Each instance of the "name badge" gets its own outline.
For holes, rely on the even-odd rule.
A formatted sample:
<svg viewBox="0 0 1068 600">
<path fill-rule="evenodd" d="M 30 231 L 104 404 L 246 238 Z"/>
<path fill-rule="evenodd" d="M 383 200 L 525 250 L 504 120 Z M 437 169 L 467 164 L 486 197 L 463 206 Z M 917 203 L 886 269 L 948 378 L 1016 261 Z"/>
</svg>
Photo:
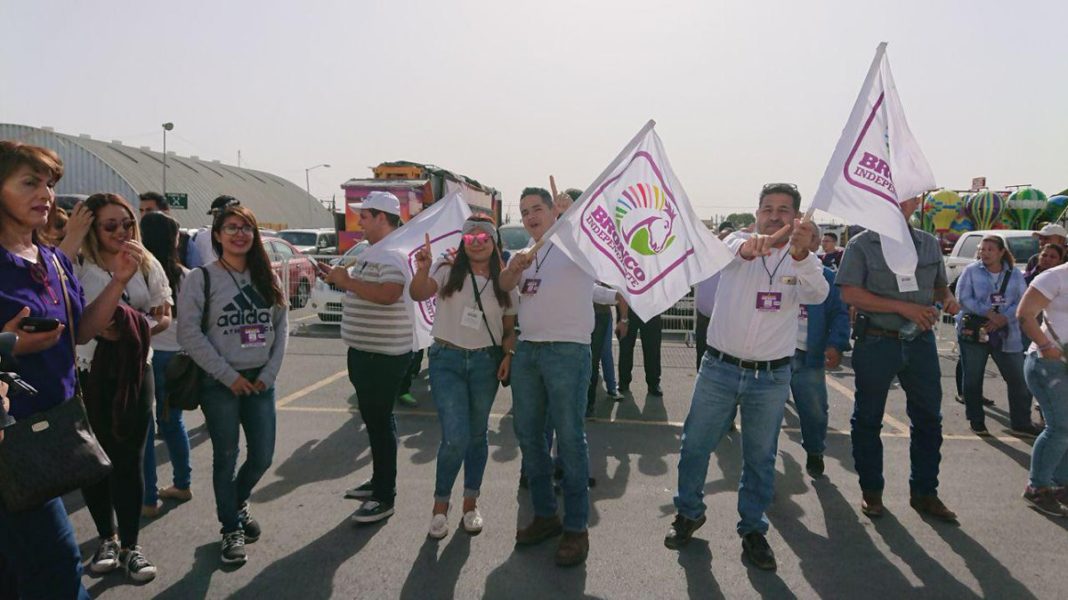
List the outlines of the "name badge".
<svg viewBox="0 0 1068 600">
<path fill-rule="evenodd" d="M 990 297 L 990 301 L 993 306 L 1001 307 L 1006 305 L 1006 301 L 1004 295 L 997 293 L 993 293 Z"/>
<path fill-rule="evenodd" d="M 251 348 L 266 347 L 267 343 L 267 328 L 265 324 L 258 324 L 254 325 L 244 325 L 240 329 L 241 348 Z"/>
<path fill-rule="evenodd" d="M 781 277 L 781 283 L 785 285 L 797 285 L 797 280 L 796 276 L 785 275 Z"/>
<path fill-rule="evenodd" d="M 521 294 L 526 295 L 532 295 L 536 294 L 540 286 L 541 280 L 537 279 L 531 278 L 524 280 L 521 290 Z"/>
<path fill-rule="evenodd" d="M 806 305 L 800 305 L 799 310 L 799 320 L 808 320 L 808 311 Z"/>
<path fill-rule="evenodd" d="M 775 312 L 781 310 L 782 292 L 757 292 L 755 309 L 759 311 Z"/>
<path fill-rule="evenodd" d="M 908 276 L 896 275 L 899 292 L 914 292 L 919 291 L 918 284 L 915 276 L 910 275 Z"/>
<path fill-rule="evenodd" d="M 461 320 L 461 325 L 468 328 L 477 329 L 481 329 L 483 326 L 482 312 L 476 308 L 468 306 L 464 308 Z"/>
</svg>

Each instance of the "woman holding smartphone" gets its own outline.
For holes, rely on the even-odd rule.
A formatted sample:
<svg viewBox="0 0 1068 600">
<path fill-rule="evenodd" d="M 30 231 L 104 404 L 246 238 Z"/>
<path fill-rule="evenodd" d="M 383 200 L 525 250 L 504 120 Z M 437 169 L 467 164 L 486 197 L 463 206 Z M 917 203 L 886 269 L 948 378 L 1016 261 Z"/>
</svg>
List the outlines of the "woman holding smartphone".
<svg viewBox="0 0 1068 600">
<path fill-rule="evenodd" d="M 431 389 L 442 429 L 442 438 L 438 449 L 435 490 L 429 536 L 441 540 L 448 532 L 447 516 L 452 488 L 462 465 L 464 469 L 462 524 L 465 532 L 474 536 L 482 531 L 483 520 L 477 504 L 488 455 L 488 418 L 500 381 L 507 379 L 515 341 L 514 328 L 519 301 L 517 290 L 506 292 L 501 289 L 499 278 L 503 265 L 496 242 L 496 229 L 491 219 L 482 215 L 472 215 L 463 223 L 461 244 L 452 260 L 432 266 L 429 239 L 416 256 L 417 268 L 409 290 L 412 300 L 421 301 L 437 296 L 435 319 L 432 331 L 435 340 L 429 351 Z"/>
<path fill-rule="evenodd" d="M 260 539 L 261 527 L 251 516 L 248 500 L 253 489 L 273 461 L 276 425 L 274 385 L 285 353 L 288 328 L 286 299 L 264 248 L 254 214 L 231 197 L 215 215 L 211 230 L 212 246 L 219 259 L 188 273 L 178 298 L 178 340 L 184 350 L 205 372 L 201 393 L 201 406 L 213 446 L 213 482 L 217 516 L 222 526 L 221 559 L 226 564 L 241 564 L 247 560 L 245 545 Z M 245 463 L 237 470 L 240 430 L 245 431 L 247 454 Z M 205 306 L 205 283 L 210 280 L 210 295 Z M 208 315 L 206 332 L 200 329 L 205 310 Z"/>
</svg>

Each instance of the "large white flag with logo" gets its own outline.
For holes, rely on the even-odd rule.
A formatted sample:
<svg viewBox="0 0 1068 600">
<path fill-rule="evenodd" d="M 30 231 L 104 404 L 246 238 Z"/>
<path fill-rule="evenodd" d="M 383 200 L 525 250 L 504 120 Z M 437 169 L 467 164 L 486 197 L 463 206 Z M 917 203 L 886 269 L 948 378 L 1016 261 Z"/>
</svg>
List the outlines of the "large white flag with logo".
<svg viewBox="0 0 1068 600">
<path fill-rule="evenodd" d="M 879 233 L 888 266 L 897 274 L 914 276 L 918 257 L 907 226 L 898 204 L 936 187 L 933 174 L 917 142 L 908 126 L 886 56 L 886 42 L 880 44 L 851 114 L 811 205 L 847 221 Z"/>
<path fill-rule="evenodd" d="M 416 253 L 424 244 L 426 234 L 430 237 L 433 257 L 442 257 L 459 246 L 463 223 L 472 213 L 460 193 L 454 192 L 436 202 L 409 221 L 366 250 L 361 256 L 361 260 L 390 264 L 400 268 L 405 275 L 406 281 L 403 298 L 407 305 L 413 322 L 413 352 L 428 347 L 433 341 L 431 334 L 437 299 L 431 298 L 422 302 L 414 302 L 408 294 L 408 288 L 416 269 L 414 258 Z"/>
<path fill-rule="evenodd" d="M 732 257 L 726 246 L 712 234 L 696 215 L 681 185 L 672 170 L 661 142 L 653 129 L 655 123 L 651 120 L 622 152 L 545 235 L 585 272 L 625 294 L 632 309 L 645 321 L 663 312 L 688 293 L 692 285 L 709 277 L 729 263 Z"/>
</svg>

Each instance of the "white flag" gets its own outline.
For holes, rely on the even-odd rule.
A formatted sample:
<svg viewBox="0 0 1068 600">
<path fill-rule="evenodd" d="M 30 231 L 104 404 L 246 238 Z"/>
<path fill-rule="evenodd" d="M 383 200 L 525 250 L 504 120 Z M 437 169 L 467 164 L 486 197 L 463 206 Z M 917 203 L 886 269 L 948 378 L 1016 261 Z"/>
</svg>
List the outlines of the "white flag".
<svg viewBox="0 0 1068 600">
<path fill-rule="evenodd" d="M 937 187 L 931 170 L 917 142 L 909 129 L 886 56 L 886 42 L 879 44 L 874 59 L 848 121 L 811 205 L 852 223 L 879 233 L 885 259 L 891 270 L 900 275 L 914 276 L 917 260 L 916 251 L 906 222 L 898 206 L 902 202 Z"/>
<path fill-rule="evenodd" d="M 436 298 L 431 298 L 422 302 L 412 301 L 408 293 L 408 288 L 416 269 L 414 257 L 416 253 L 424 244 L 426 234 L 430 237 L 433 257 L 442 257 L 450 250 L 458 248 L 460 242 L 463 223 L 472 213 L 460 193 L 452 193 L 434 203 L 415 217 L 366 250 L 361 256 L 361 260 L 395 265 L 405 274 L 406 282 L 402 298 L 408 307 L 413 323 L 413 352 L 428 347 L 433 341 L 431 333 L 436 306 Z"/>
<path fill-rule="evenodd" d="M 655 123 L 651 120 L 600 176 L 542 238 L 551 241 L 588 274 L 625 294 L 631 309 L 645 321 L 669 308 L 689 292 L 692 285 L 709 277 L 729 263 L 732 257 L 727 247 L 710 232 L 697 216 L 671 168 L 660 140 L 653 129 Z"/>
</svg>

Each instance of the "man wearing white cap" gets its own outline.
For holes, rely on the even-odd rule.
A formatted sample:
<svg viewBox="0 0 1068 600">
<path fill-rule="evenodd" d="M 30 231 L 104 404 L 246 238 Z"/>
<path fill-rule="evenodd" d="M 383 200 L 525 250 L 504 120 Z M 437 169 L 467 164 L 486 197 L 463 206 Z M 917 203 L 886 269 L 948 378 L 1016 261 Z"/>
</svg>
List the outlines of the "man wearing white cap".
<svg viewBox="0 0 1068 600">
<path fill-rule="evenodd" d="M 1042 250 L 1046 245 L 1051 243 L 1066 249 L 1066 241 L 1068 241 L 1068 231 L 1063 226 L 1051 223 L 1044 226 L 1041 230 L 1032 233 L 1032 236 L 1038 238 L 1038 251 L 1028 261 L 1024 272 L 1032 272 L 1037 264 L 1040 255 Z"/>
<path fill-rule="evenodd" d="M 346 492 L 345 497 L 365 500 L 351 518 L 358 523 L 374 523 L 393 515 L 397 464 L 397 440 L 393 404 L 411 360 L 411 332 L 413 325 L 402 297 L 406 280 L 402 271 L 396 265 L 358 260 L 351 268 L 333 267 L 326 281 L 346 291 L 341 327 L 342 339 L 349 346 L 347 360 L 348 374 L 357 396 L 359 410 L 367 429 L 372 456 L 373 472 L 370 480 Z M 392 193 L 375 191 L 368 195 L 360 209 L 360 225 L 368 242 L 374 245 L 401 225 L 399 201 Z"/>
</svg>

